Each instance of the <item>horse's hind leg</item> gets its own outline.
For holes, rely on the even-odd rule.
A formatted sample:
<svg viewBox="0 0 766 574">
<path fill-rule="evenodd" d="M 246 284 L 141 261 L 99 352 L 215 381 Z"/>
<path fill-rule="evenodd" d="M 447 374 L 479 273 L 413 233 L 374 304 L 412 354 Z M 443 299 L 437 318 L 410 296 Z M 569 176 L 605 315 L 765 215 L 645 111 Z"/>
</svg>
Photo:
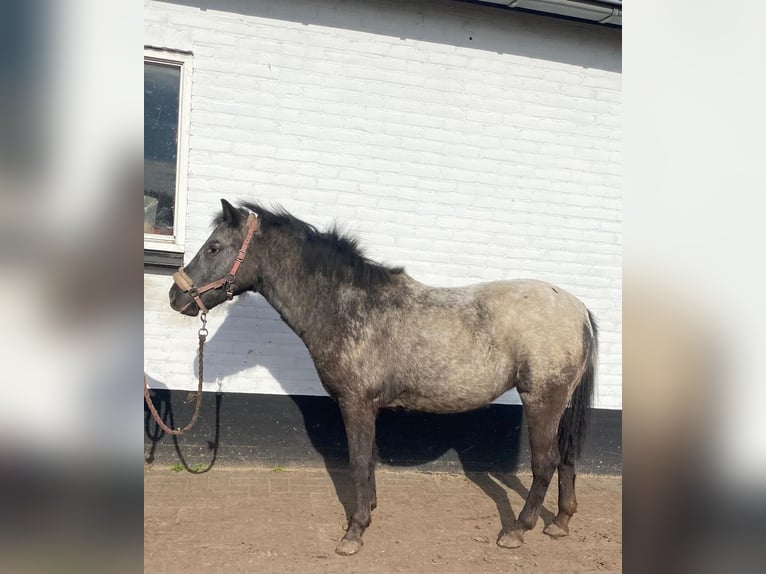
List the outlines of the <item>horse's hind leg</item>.
<svg viewBox="0 0 766 574">
<path fill-rule="evenodd" d="M 531 397 L 526 393 L 519 393 L 526 410 L 530 443 L 533 482 L 523 508 L 511 529 L 502 533 L 497 543 L 501 547 L 516 548 L 522 545 L 524 532 L 533 528 L 537 522 L 542 504 L 554 472 L 559 463 L 559 452 L 557 436 L 558 423 L 566 403 L 565 393 L 559 393 L 560 397 L 546 397 L 545 402 L 537 397 Z"/>
<path fill-rule="evenodd" d="M 558 504 L 559 510 L 555 519 L 544 529 L 544 533 L 554 538 L 565 536 L 569 533 L 568 522 L 577 509 L 577 503 L 575 493 L 575 468 L 572 454 L 568 454 L 563 456 L 558 468 L 558 482 L 559 489 Z"/>
<path fill-rule="evenodd" d="M 371 510 L 374 499 L 374 472 L 372 450 L 373 452 L 376 413 L 374 408 L 371 404 L 360 401 L 341 400 L 340 405 L 346 429 L 349 451 L 349 459 L 355 498 L 354 510 L 349 520 L 347 532 L 336 548 L 336 553 L 343 555 L 351 555 L 359 551 L 363 543 L 362 534 L 371 522 Z"/>
</svg>

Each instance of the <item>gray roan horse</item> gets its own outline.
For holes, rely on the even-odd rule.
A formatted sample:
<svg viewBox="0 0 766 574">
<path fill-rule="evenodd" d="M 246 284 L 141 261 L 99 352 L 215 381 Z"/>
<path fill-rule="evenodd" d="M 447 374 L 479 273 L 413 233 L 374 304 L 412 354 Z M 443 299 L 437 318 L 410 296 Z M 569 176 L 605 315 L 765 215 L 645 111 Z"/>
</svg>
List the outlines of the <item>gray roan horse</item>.
<svg viewBox="0 0 766 574">
<path fill-rule="evenodd" d="M 434 288 L 418 282 L 399 268 L 390 268 L 365 258 L 355 240 L 333 228 L 324 233 L 281 209 L 271 210 L 248 202 L 237 208 L 222 199 L 223 212 L 214 219 L 215 230 L 186 268 L 178 270 L 170 294 L 171 308 L 193 317 L 247 290 L 260 293 L 307 346 L 325 390 L 338 402 L 345 423 L 355 501 L 346 532 L 335 552 L 346 555 L 358 552 L 376 504 L 374 437 L 376 416 L 380 408 L 395 407 L 437 413 L 454 413 L 483 407 L 511 388 L 517 388 L 527 415 L 533 481 L 526 502 L 515 523 L 500 534 L 497 544 L 514 549 L 522 544 L 524 532 L 534 527 L 554 471 L 558 469 L 559 513 L 544 531 L 552 537 L 567 535 L 569 520 L 576 511 L 574 460 L 580 452 L 593 392 L 597 355 L 597 327 L 592 315 L 579 300 L 558 287 L 536 280 L 499 281 L 458 288 Z"/>
</svg>

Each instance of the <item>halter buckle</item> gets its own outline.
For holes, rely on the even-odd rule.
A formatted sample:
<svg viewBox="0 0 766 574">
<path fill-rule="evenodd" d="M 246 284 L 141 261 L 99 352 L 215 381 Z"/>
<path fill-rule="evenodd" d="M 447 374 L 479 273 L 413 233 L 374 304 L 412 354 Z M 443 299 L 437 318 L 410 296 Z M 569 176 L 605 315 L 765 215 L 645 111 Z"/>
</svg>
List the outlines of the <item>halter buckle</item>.
<svg viewBox="0 0 766 574">
<path fill-rule="evenodd" d="M 227 299 L 229 300 L 233 299 L 234 292 L 235 277 L 233 273 L 228 273 L 225 278 L 225 290 L 227 295 Z"/>
</svg>

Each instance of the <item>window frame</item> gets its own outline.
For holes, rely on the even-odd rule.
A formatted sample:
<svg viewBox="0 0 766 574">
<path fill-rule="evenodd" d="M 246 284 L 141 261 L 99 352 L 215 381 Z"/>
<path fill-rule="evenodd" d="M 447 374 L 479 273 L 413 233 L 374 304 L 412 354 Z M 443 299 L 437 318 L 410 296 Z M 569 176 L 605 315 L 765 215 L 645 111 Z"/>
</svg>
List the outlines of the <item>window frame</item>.
<svg viewBox="0 0 766 574">
<path fill-rule="evenodd" d="M 153 63 L 177 67 L 180 71 L 178 117 L 178 131 L 176 157 L 176 170 L 173 236 L 144 233 L 145 264 L 161 264 L 163 253 L 170 255 L 169 265 L 175 265 L 178 259 L 183 259 L 186 234 L 186 212 L 188 188 L 189 142 L 191 103 L 192 71 L 192 53 L 148 46 L 144 46 L 144 63 Z"/>
</svg>

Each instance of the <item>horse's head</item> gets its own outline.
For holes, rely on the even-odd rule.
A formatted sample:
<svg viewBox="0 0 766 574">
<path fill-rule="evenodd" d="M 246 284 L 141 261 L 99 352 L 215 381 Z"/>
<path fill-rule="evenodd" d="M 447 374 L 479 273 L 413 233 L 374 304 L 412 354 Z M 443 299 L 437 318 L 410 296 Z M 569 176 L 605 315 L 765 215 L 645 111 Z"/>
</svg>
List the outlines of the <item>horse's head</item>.
<svg viewBox="0 0 766 574">
<path fill-rule="evenodd" d="M 239 209 L 222 199 L 223 213 L 216 221 L 216 227 L 198 252 L 187 266 L 178 270 L 174 275 L 174 283 L 169 292 L 170 305 L 175 310 L 186 315 L 195 316 L 201 311 L 205 312 L 236 295 L 252 288 L 255 277 L 253 266 L 243 262 L 246 256 L 251 264 L 254 259 L 252 241 L 259 232 L 260 224 L 257 214 L 244 209 Z"/>
</svg>

